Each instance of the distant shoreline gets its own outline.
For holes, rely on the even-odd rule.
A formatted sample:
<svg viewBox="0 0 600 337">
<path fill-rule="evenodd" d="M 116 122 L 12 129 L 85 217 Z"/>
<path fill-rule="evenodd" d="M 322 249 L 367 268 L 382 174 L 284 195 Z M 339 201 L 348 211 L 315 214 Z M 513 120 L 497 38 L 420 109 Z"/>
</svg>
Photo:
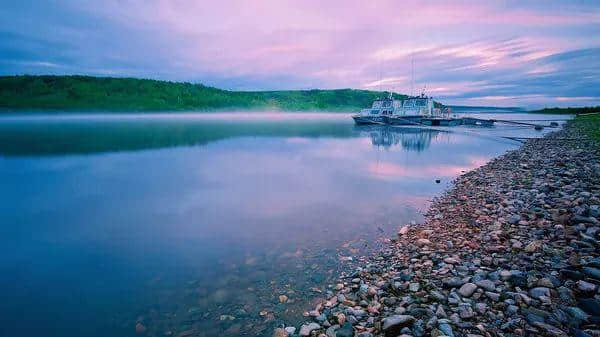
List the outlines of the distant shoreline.
<svg viewBox="0 0 600 337">
<path fill-rule="evenodd" d="M 128 112 L 180 112 L 259 111 L 291 111 L 298 112 L 307 111 L 350 112 L 370 106 L 374 100 L 388 94 L 383 92 L 351 89 L 317 90 L 243 91 L 229 91 L 197 84 L 144 79 L 79 76 L 0 76 L 0 112 L 13 111 L 26 111 L 30 113 L 60 111 L 61 113 L 76 112 L 109 112 L 113 113 Z M 407 95 L 393 94 L 396 99 L 405 99 Z"/>
<path fill-rule="evenodd" d="M 74 75 L 21 75 L 17 76 L 0 76 L 0 114 L 15 112 L 20 114 L 89 113 L 167 113 L 171 112 L 184 113 L 200 113 L 242 111 L 247 112 L 262 111 L 285 112 L 330 112 L 351 113 L 370 106 L 375 99 L 387 96 L 387 92 L 354 89 L 250 91 L 237 91 L 225 90 L 198 84 L 131 78 L 101 77 Z M 499 107 L 447 105 L 452 109 L 464 112 L 483 110 L 490 111 L 560 114 L 575 114 L 600 111 L 600 107 L 574 108 L 548 108 L 530 111 L 517 107 Z M 407 99 L 407 95 L 393 93 L 395 99 Z M 441 103 L 435 101 L 436 107 L 442 107 Z"/>
<path fill-rule="evenodd" d="M 557 108 L 559 107 L 551 108 L 546 108 L 537 110 L 529 111 L 529 113 L 552 114 L 573 114 L 580 115 L 578 114 L 596 113 L 600 112 L 600 106 L 593 107 L 581 107 Z"/>
</svg>

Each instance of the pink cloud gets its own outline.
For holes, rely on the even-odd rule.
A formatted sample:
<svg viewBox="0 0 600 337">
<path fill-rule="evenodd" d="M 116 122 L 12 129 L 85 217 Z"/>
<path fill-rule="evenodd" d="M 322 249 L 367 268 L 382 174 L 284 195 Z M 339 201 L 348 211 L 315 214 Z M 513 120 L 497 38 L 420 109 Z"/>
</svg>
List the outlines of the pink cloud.
<svg viewBox="0 0 600 337">
<path fill-rule="evenodd" d="M 6 61 L 3 71 L 19 71 L 89 73 L 194 81 L 229 89 L 256 90 L 282 88 L 382 88 L 406 93 L 410 91 L 411 58 L 415 60 L 415 85 L 420 88 L 426 85 L 441 99 L 450 98 L 464 104 L 475 96 L 484 97 L 540 94 L 551 97 L 592 97 L 585 88 L 595 87 L 594 64 L 589 66 L 576 92 L 557 95 L 557 85 L 528 91 L 519 86 L 531 77 L 558 74 L 564 77 L 582 73 L 572 63 L 548 64 L 547 59 L 557 54 L 600 46 L 600 37 L 596 23 L 600 21 L 600 8 L 592 3 L 580 2 L 573 3 L 549 1 L 542 4 L 525 2 L 441 1 L 315 1 L 281 1 L 269 0 L 254 2 L 235 0 L 212 2 L 185 0 L 129 0 L 83 1 L 67 0 L 55 6 L 55 15 L 24 13 L 18 24 L 6 23 L 4 29 L 21 36 L 26 25 L 35 41 L 45 34 L 53 38 L 58 45 L 69 44 L 70 49 L 56 48 L 40 53 L 39 59 Z M 59 20 L 37 29 L 30 22 L 48 20 L 55 17 L 85 18 L 84 29 L 75 28 Z M 564 80 L 565 89 L 573 88 L 572 81 Z M 9 40 L 8 46 L 21 45 Z M 492 85 L 503 86 L 492 92 Z"/>
</svg>

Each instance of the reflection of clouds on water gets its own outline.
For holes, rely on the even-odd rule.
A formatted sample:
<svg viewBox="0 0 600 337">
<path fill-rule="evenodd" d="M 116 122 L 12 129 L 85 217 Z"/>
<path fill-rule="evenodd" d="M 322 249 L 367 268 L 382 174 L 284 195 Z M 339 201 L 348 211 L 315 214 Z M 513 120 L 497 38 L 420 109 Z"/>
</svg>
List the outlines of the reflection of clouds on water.
<svg viewBox="0 0 600 337">
<path fill-rule="evenodd" d="M 429 177 L 440 177 L 449 178 L 457 176 L 462 173 L 480 166 L 484 164 L 486 159 L 477 157 L 475 158 L 466 158 L 467 161 L 462 165 L 448 165 L 442 164 L 433 166 L 423 167 L 406 166 L 402 164 L 387 162 L 372 163 L 368 164 L 368 171 L 374 178 L 386 180 L 394 180 L 410 178 L 417 179 L 425 179 Z"/>
<path fill-rule="evenodd" d="M 404 149 L 420 152 L 426 149 L 430 146 L 432 140 L 437 138 L 441 131 L 421 128 L 403 127 L 377 126 L 369 126 L 365 127 L 356 127 L 356 129 L 360 131 L 361 135 L 368 135 L 371 139 L 372 146 L 383 146 L 384 148 L 388 148 L 399 145 Z"/>
</svg>

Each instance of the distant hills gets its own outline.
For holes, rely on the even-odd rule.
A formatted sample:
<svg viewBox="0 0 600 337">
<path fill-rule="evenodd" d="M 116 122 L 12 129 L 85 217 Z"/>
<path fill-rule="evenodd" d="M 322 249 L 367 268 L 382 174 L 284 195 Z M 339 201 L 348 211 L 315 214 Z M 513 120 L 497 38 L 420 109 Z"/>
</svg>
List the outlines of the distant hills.
<svg viewBox="0 0 600 337">
<path fill-rule="evenodd" d="M 529 111 L 532 112 L 536 113 L 557 114 L 577 114 L 596 113 L 600 112 L 600 106 L 596 106 L 594 107 L 584 107 L 564 108 L 560 108 L 556 107 L 552 108 L 546 108 L 538 110 L 533 111 Z"/>
<path fill-rule="evenodd" d="M 142 79 L 80 76 L 47 76 L 0 76 L 0 108 L 12 110 L 109 111 L 192 111 L 233 110 L 272 110 L 295 111 L 353 111 L 370 106 L 373 100 L 386 94 L 380 92 L 350 89 L 324 90 L 247 91 L 229 91 L 197 84 Z M 393 94 L 397 98 L 405 98 L 408 96 Z"/>
<path fill-rule="evenodd" d="M 448 106 L 454 110 L 467 111 L 471 111 L 471 110 L 475 111 L 484 110 L 491 112 L 501 111 L 522 112 L 524 108 L 516 107 L 500 107 L 478 106 L 467 106 L 453 105 Z"/>
</svg>

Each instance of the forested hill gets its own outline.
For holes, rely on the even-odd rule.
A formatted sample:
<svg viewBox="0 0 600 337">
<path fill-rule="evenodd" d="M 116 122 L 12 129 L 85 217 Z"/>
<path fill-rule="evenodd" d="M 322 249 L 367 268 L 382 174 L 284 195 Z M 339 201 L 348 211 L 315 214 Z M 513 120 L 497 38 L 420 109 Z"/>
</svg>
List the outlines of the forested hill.
<svg viewBox="0 0 600 337">
<path fill-rule="evenodd" d="M 589 107 L 579 107 L 557 108 L 559 107 L 551 108 L 546 108 L 539 110 L 529 111 L 533 113 L 558 114 L 579 114 L 596 113 L 600 112 L 600 106 L 591 106 Z"/>
<path fill-rule="evenodd" d="M 253 91 L 229 91 L 197 84 L 140 79 L 80 76 L 2 76 L 0 80 L 0 108 L 11 110 L 31 110 L 110 111 L 172 111 L 197 110 L 203 111 L 218 110 L 260 110 L 309 111 L 313 110 L 330 111 L 355 111 L 361 108 L 369 107 L 374 99 L 386 95 L 381 92 L 349 89 L 323 90 Z M 399 99 L 407 96 L 394 94 Z"/>
</svg>

